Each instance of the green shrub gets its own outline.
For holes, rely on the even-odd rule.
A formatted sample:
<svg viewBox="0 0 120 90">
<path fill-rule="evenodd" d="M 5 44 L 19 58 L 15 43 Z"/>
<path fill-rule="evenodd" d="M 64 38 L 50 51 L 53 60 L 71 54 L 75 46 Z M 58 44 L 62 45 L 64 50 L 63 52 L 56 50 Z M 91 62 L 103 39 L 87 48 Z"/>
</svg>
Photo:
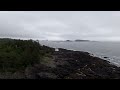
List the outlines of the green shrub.
<svg viewBox="0 0 120 90">
<path fill-rule="evenodd" d="M 0 71 L 4 72 L 7 71 L 14 72 L 18 70 L 23 70 L 28 66 L 30 66 L 36 63 L 39 63 L 41 58 L 43 58 L 46 53 L 50 53 L 51 51 L 51 49 L 47 47 L 43 46 L 41 46 L 38 42 L 31 40 L 23 40 L 7 39 L 0 39 Z"/>
</svg>

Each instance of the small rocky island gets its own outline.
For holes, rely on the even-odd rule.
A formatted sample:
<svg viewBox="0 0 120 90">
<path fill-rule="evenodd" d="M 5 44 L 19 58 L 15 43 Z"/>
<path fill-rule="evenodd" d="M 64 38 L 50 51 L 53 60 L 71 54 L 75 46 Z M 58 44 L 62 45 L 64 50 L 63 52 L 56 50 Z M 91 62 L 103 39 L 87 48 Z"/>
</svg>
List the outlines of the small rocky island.
<svg viewBox="0 0 120 90">
<path fill-rule="evenodd" d="M 72 40 L 66 40 L 66 42 L 72 42 Z"/>
<path fill-rule="evenodd" d="M 78 39 L 74 40 L 65 40 L 65 42 L 90 42 L 90 40 L 87 40 Z"/>
<path fill-rule="evenodd" d="M 39 44 L 40 43 L 32 40 L 24 40 L 4 39 L 0 39 L 0 79 L 120 79 L 120 68 L 114 65 L 110 64 L 111 63 L 107 61 L 97 57 L 92 56 L 87 52 L 79 51 L 65 50 L 67 49 L 58 48 L 58 50 L 55 50 L 55 48 L 51 48 L 43 45 L 43 46 Z"/>
<path fill-rule="evenodd" d="M 82 40 L 79 39 L 75 40 L 75 42 L 89 42 L 91 40 Z"/>
</svg>

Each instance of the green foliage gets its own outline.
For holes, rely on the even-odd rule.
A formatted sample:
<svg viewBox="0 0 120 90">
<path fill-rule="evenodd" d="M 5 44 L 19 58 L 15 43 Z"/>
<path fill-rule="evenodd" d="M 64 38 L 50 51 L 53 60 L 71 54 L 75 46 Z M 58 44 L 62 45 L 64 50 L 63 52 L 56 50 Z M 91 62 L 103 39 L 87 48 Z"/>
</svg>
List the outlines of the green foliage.
<svg viewBox="0 0 120 90">
<path fill-rule="evenodd" d="M 18 70 L 23 70 L 28 66 L 30 66 L 36 63 L 39 63 L 41 58 L 43 58 L 46 54 L 50 54 L 53 49 L 49 48 L 45 46 L 41 46 L 38 42 L 31 40 L 23 40 L 7 39 L 0 39 L 0 71 L 4 72 L 11 71 L 9 72 L 14 72 Z"/>
</svg>

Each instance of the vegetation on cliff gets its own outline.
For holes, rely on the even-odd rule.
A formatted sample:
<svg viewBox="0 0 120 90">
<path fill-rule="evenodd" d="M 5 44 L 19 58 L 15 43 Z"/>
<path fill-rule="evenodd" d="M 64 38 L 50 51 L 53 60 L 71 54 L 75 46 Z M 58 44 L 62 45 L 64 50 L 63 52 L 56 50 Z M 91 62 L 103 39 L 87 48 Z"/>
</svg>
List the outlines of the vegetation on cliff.
<svg viewBox="0 0 120 90">
<path fill-rule="evenodd" d="M 41 46 L 39 43 L 39 42 L 31 40 L 23 40 L 7 39 L 0 39 L 0 72 L 14 72 L 20 70 L 24 70 L 26 67 L 31 66 L 36 63 L 39 63 L 40 62 L 40 58 L 41 59 L 46 55 L 52 51 L 51 49 L 44 46 Z"/>
</svg>

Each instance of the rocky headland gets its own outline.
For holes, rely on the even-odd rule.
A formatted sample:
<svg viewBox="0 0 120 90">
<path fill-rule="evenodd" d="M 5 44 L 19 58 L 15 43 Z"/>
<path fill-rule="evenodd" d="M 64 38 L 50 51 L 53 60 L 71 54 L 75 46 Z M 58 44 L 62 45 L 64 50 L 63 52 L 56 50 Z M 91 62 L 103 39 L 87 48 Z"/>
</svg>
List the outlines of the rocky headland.
<svg viewBox="0 0 120 90">
<path fill-rule="evenodd" d="M 12 72 L 8 68 L 7 70 L 5 66 L 4 68 L 4 72 L 2 72 L 3 68 L 1 67 L 0 75 L 0 79 L 120 79 L 120 68 L 116 66 L 111 64 L 110 62 L 94 56 L 91 56 L 88 52 L 78 51 L 67 50 L 65 49 L 59 48 L 59 51 L 55 51 L 55 50 L 56 49 L 45 46 L 40 46 L 40 48 L 34 49 L 36 50 L 40 49 L 40 51 L 37 51 L 42 55 L 38 63 L 33 63 L 33 57 L 31 57 L 31 55 L 28 57 L 29 53 L 32 49 L 33 52 L 33 48 L 34 47 L 30 46 L 31 49 L 25 52 L 28 53 L 23 59 L 26 58 L 29 58 L 24 60 L 28 60 L 31 59 L 32 64 L 24 66 L 24 69 L 19 69 L 21 66 L 18 65 L 21 63 L 20 59 L 18 59 L 17 66 L 10 66 L 11 64 L 9 66 L 8 62 L 4 62 L 4 63 L 4 65 L 11 67 L 12 67 Z M 2 52 L 0 55 L 1 55 L 0 58 L 2 58 L 6 60 L 5 57 L 2 56 Z M 16 46 L 18 47 L 13 47 L 17 50 L 21 47 Z M 33 54 L 35 58 L 38 55 L 34 54 Z M 10 57 L 7 58 L 11 60 L 13 59 L 14 61 L 14 58 L 10 59 Z M 15 67 L 19 67 L 18 69 L 14 69 Z M 10 52 L 6 51 L 8 52 L 7 54 L 8 56 Z M 1 63 L 4 61 L 0 61 L 0 63 Z M 23 66 L 25 64 L 20 64 Z M 27 47 L 28 49 L 28 45 L 29 45 L 28 43 Z M 34 60 L 38 59 L 40 58 L 37 58 Z M 9 63 L 13 63 L 12 61 Z M 23 62 L 26 63 L 26 61 Z M 43 52 L 45 53 L 40 53 Z M 23 55 L 25 54 L 24 52 Z M 39 47 L 39 45 L 37 46 Z M 15 52 L 17 52 L 16 50 Z M 12 55 L 11 57 L 13 57 Z M 19 57 L 21 57 L 20 55 Z M 29 63 L 28 61 L 27 63 Z M 20 54 L 21 56 L 21 53 Z M 17 57 L 16 58 L 17 60 Z M 6 70 L 8 71 L 5 71 Z"/>
<path fill-rule="evenodd" d="M 114 65 L 110 64 L 111 63 L 107 61 L 99 58 L 98 57 L 94 57 L 89 54 L 90 53 L 79 51 L 75 51 L 63 49 L 60 48 L 59 51 L 55 52 L 53 52 L 50 56 L 46 57 L 46 63 L 43 59 L 43 63 L 40 64 L 33 67 L 29 73 L 30 74 L 27 74 L 32 76 L 27 78 L 42 79 L 120 79 L 120 68 Z"/>
</svg>

